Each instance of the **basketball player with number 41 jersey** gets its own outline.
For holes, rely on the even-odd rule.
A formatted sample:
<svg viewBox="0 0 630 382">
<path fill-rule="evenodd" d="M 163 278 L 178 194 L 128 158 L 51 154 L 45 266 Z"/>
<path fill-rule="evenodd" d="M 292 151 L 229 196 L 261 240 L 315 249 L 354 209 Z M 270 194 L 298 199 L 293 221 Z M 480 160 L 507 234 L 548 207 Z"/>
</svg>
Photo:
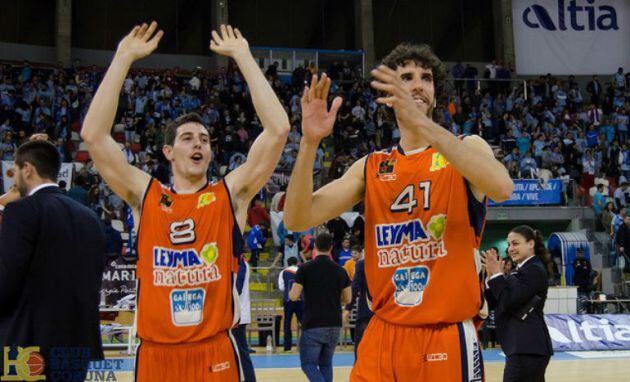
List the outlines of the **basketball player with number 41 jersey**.
<svg viewBox="0 0 630 382">
<path fill-rule="evenodd" d="M 114 192 L 131 206 L 138 229 L 138 273 L 137 333 L 141 341 L 136 360 L 136 382 L 168 381 L 235 382 L 243 379 L 235 342 L 229 331 L 239 320 L 239 304 L 235 284 L 242 237 L 241 230 L 245 225 L 247 209 L 252 198 L 264 185 L 275 169 L 289 132 L 289 121 L 284 109 L 258 67 L 245 40 L 237 29 L 222 24 L 220 34 L 213 30 L 210 49 L 235 60 L 249 87 L 253 102 L 264 129 L 254 142 L 245 163 L 216 183 L 209 184 L 206 174 L 212 157 L 209 132 L 200 116 L 194 113 L 182 115 L 166 126 L 162 151 L 171 164 L 174 183 L 170 186 L 161 184 L 149 175 L 130 165 L 110 134 L 122 85 L 132 63 L 150 54 L 156 47 L 163 34 L 154 22 L 136 27 L 122 40 L 88 111 L 81 134 L 97 169 Z"/>
<path fill-rule="evenodd" d="M 316 151 L 321 140 L 331 133 L 341 99 L 336 96 L 329 111 L 326 104 L 330 80 L 324 77 L 318 84 L 315 77 L 302 98 L 302 140 L 287 192 L 284 219 L 288 229 L 300 231 L 334 218 L 362 200 L 365 204 L 365 269 L 370 305 L 374 315 L 361 341 L 350 381 L 390 382 L 423 381 L 458 382 L 484 381 L 483 361 L 473 321 L 482 307 L 482 291 L 479 277 L 481 268 L 478 251 L 485 219 L 487 196 L 498 202 L 508 199 L 513 190 L 513 184 L 504 166 L 495 159 L 489 145 L 477 135 L 459 139 L 433 121 L 431 117 L 445 74 L 443 65 L 427 45 L 401 44 L 388 55 L 380 66 L 372 71 L 374 88 L 385 93 L 376 101 L 393 109 L 401 135 L 400 143 L 395 148 L 370 154 L 354 163 L 343 177 L 330 183 L 313 193 L 312 170 Z"/>
</svg>

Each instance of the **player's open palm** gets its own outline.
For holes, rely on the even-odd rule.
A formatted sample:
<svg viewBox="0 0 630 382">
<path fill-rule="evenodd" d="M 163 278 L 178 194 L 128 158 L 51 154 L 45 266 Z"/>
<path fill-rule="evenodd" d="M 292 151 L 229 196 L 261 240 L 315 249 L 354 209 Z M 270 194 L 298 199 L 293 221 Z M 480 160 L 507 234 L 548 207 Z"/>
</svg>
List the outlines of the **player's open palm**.
<svg viewBox="0 0 630 382">
<path fill-rule="evenodd" d="M 329 111 L 327 105 L 327 99 L 331 83 L 330 79 L 324 73 L 318 82 L 317 75 L 313 75 L 311 86 L 306 86 L 301 100 L 302 116 L 302 132 L 304 137 L 308 142 L 317 143 L 332 133 L 333 128 L 337 113 L 342 102 L 342 97 L 335 97 Z"/>
<path fill-rule="evenodd" d="M 157 24 L 154 20 L 150 25 L 144 24 L 140 26 L 135 26 L 130 33 L 119 42 L 117 50 L 117 55 L 121 55 L 135 61 L 145 57 L 152 53 L 157 47 L 159 42 L 163 35 L 162 29 L 156 32 Z"/>
<path fill-rule="evenodd" d="M 220 34 L 216 31 L 212 30 L 212 38 L 210 44 L 210 49 L 216 53 L 233 58 L 236 58 L 237 56 L 249 53 L 249 46 L 247 40 L 243 37 L 238 29 L 228 25 L 227 26 L 222 24 L 220 27 Z"/>
<path fill-rule="evenodd" d="M 412 125 L 429 123 L 430 119 L 423 113 L 419 111 L 409 91 L 404 88 L 400 79 L 394 70 L 384 65 L 382 65 L 371 71 L 375 79 L 370 85 L 374 88 L 386 92 L 387 96 L 377 98 L 376 102 L 390 106 L 394 108 L 396 112 L 396 117 L 407 124 Z"/>
</svg>

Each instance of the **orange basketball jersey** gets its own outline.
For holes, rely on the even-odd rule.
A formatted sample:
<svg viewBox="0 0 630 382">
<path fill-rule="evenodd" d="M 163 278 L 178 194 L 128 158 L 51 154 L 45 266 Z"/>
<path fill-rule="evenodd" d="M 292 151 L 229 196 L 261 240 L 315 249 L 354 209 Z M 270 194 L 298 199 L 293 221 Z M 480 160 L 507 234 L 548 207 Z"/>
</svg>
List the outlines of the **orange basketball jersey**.
<svg viewBox="0 0 630 382">
<path fill-rule="evenodd" d="M 475 258 L 480 243 L 485 217 L 486 206 L 475 199 L 466 181 L 442 155 L 430 147 L 425 150 L 405 155 L 400 148 L 373 153 L 368 156 L 365 169 L 366 192 L 365 197 L 365 269 L 368 288 L 371 298 L 371 308 L 379 318 L 389 323 L 412 326 L 441 323 L 454 323 L 470 319 L 478 313 L 481 302 L 481 290 Z"/>
<path fill-rule="evenodd" d="M 202 341 L 232 327 L 239 319 L 237 295 L 234 291 L 233 274 L 237 269 L 241 242 L 240 231 L 235 221 L 228 190 L 224 181 L 208 185 L 196 193 L 180 195 L 152 178 L 143 202 L 138 237 L 138 256 L 137 271 L 139 282 L 137 317 L 138 335 L 142 340 L 170 344 Z"/>
</svg>

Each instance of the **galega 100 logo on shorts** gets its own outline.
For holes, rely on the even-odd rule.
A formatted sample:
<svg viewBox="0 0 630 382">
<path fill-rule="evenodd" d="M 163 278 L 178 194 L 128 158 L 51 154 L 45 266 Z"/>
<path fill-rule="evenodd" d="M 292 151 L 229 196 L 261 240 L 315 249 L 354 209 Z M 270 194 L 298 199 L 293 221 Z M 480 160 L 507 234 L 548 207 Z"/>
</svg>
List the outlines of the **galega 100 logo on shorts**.
<svg viewBox="0 0 630 382">
<path fill-rule="evenodd" d="M 414 306 L 419 305 L 422 301 L 423 294 L 429 280 L 430 271 L 428 267 L 424 266 L 418 266 L 416 267 L 400 268 L 395 271 L 392 280 L 394 283 L 396 289 L 394 295 L 395 304 L 403 306 Z"/>
</svg>

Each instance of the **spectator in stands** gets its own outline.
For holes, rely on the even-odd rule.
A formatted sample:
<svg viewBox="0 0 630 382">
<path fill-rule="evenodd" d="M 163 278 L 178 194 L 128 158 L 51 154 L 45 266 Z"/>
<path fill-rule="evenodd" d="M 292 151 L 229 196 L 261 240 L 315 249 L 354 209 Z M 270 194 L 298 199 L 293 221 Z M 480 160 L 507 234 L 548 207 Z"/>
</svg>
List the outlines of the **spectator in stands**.
<svg viewBox="0 0 630 382">
<path fill-rule="evenodd" d="M 73 199 L 83 205 L 89 207 L 90 205 L 88 197 L 88 191 L 84 187 L 85 182 L 85 178 L 81 176 L 77 176 L 74 183 L 75 185 L 68 190 L 68 195 Z"/>
<path fill-rule="evenodd" d="M 598 79 L 598 75 L 593 75 L 591 80 L 587 85 L 586 89 L 591 95 L 590 103 L 597 105 L 599 103 L 602 96 L 603 89 L 601 84 Z"/>
<path fill-rule="evenodd" d="M 614 83 L 616 88 L 621 91 L 625 90 L 626 84 L 626 78 L 624 75 L 623 71 L 623 67 L 619 67 L 617 72 L 613 75 Z"/>
<path fill-rule="evenodd" d="M 343 267 L 347 261 L 351 259 L 352 257 L 351 242 L 350 237 L 347 236 L 343 238 L 341 246 L 337 251 L 333 251 L 333 258 L 339 265 Z"/>
<path fill-rule="evenodd" d="M 106 214 L 104 221 L 103 219 L 105 238 L 105 254 L 110 257 L 119 256 L 122 254 L 123 244 L 121 233 L 112 227 L 112 214 Z"/>
<path fill-rule="evenodd" d="M 603 227 L 606 232 L 610 232 L 611 228 L 612 222 L 615 216 L 615 209 L 614 202 L 610 201 L 608 201 L 605 206 L 604 210 L 603 210 L 601 219 Z"/>
<path fill-rule="evenodd" d="M 281 271 L 278 278 L 278 289 L 283 292 L 284 322 L 283 326 L 284 330 L 284 351 L 291 352 L 292 344 L 292 332 L 291 328 L 293 316 L 294 314 L 301 325 L 302 324 L 303 312 L 303 301 L 301 295 L 297 301 L 292 301 L 289 297 L 289 293 L 295 280 L 295 276 L 298 269 L 297 265 L 298 261 L 296 257 L 292 257 L 287 260 L 288 266 Z"/>
<path fill-rule="evenodd" d="M 250 250 L 250 262 L 252 267 L 256 268 L 258 265 L 258 261 L 260 253 L 263 249 L 266 239 L 264 234 L 263 225 L 255 225 L 251 227 L 251 228 L 247 237 L 247 245 Z M 253 272 L 258 272 L 254 268 Z"/>
<path fill-rule="evenodd" d="M 606 196 L 604 194 L 604 184 L 597 184 L 597 190 L 594 195 L 593 200 L 593 208 L 597 221 L 600 222 L 601 220 L 602 214 L 605 207 L 606 200 Z"/>
<path fill-rule="evenodd" d="M 573 284 L 574 285 L 578 286 L 578 293 L 583 296 L 585 296 L 589 293 L 589 289 L 591 281 L 590 279 L 592 267 L 590 261 L 584 257 L 584 251 L 581 247 L 576 250 L 576 258 L 572 264 L 574 273 Z"/>
<path fill-rule="evenodd" d="M 532 158 L 531 151 L 527 151 L 524 158 L 520 162 L 520 171 L 523 178 L 532 179 L 537 178 L 538 170 L 536 160 Z"/>
<path fill-rule="evenodd" d="M 619 212 L 613 217 L 610 228 L 609 229 L 610 236 L 614 244 L 616 241 L 616 234 L 619 228 L 624 221 L 628 210 L 627 208 L 623 208 L 619 210 Z"/>
<path fill-rule="evenodd" d="M 252 207 L 248 210 L 247 223 L 250 227 L 264 223 L 267 227 L 270 226 L 270 217 L 268 212 L 264 205 L 262 199 L 256 198 L 252 203 Z"/>
<path fill-rule="evenodd" d="M 280 266 L 284 268 L 288 267 L 288 260 L 291 258 L 295 258 L 298 263 L 301 261 L 305 263 L 305 259 L 300 259 L 299 245 L 297 244 L 293 234 L 287 234 L 284 238 L 284 244 L 281 246 L 277 256 L 273 261 L 271 267 L 275 268 L 281 260 Z"/>
<path fill-rule="evenodd" d="M 618 210 L 620 210 L 626 207 L 626 197 L 629 191 L 628 188 L 628 182 L 626 181 L 622 181 L 619 187 L 615 190 L 614 194 L 614 198 L 617 211 Z"/>
<path fill-rule="evenodd" d="M 333 238 L 333 254 L 336 249 L 340 248 L 343 240 L 346 236 L 349 231 L 348 225 L 344 219 L 339 216 L 328 221 L 326 225 L 327 228 Z"/>
<path fill-rule="evenodd" d="M 62 180 L 58 182 L 58 187 L 59 185 L 60 190 L 63 194 L 67 195 L 67 193 L 68 193 L 66 188 L 67 186 L 67 182 L 63 180 Z"/>
<path fill-rule="evenodd" d="M 630 259 L 629 255 L 630 247 L 630 216 L 626 215 L 624 218 L 624 222 L 619 227 L 616 233 L 615 243 L 618 251 L 619 257 L 623 256 L 625 260 L 625 266 L 627 269 L 630 264 Z"/>
<path fill-rule="evenodd" d="M 343 266 L 347 273 L 351 281 L 353 279 L 356 267 L 356 263 L 363 257 L 363 249 L 361 245 L 357 244 L 352 246 L 351 257 Z"/>
<path fill-rule="evenodd" d="M 335 348 L 339 339 L 342 322 L 341 304 L 348 304 L 351 300 L 351 292 L 350 281 L 344 269 L 330 260 L 330 255 L 333 243 L 331 235 L 327 233 L 320 233 L 315 240 L 316 258 L 301 266 L 296 274 L 294 283 L 289 293 L 291 301 L 297 301 L 304 291 L 304 310 L 303 331 L 300 341 L 300 360 L 303 371 L 311 382 L 333 382 L 333 369 L 332 360 Z"/>
</svg>

